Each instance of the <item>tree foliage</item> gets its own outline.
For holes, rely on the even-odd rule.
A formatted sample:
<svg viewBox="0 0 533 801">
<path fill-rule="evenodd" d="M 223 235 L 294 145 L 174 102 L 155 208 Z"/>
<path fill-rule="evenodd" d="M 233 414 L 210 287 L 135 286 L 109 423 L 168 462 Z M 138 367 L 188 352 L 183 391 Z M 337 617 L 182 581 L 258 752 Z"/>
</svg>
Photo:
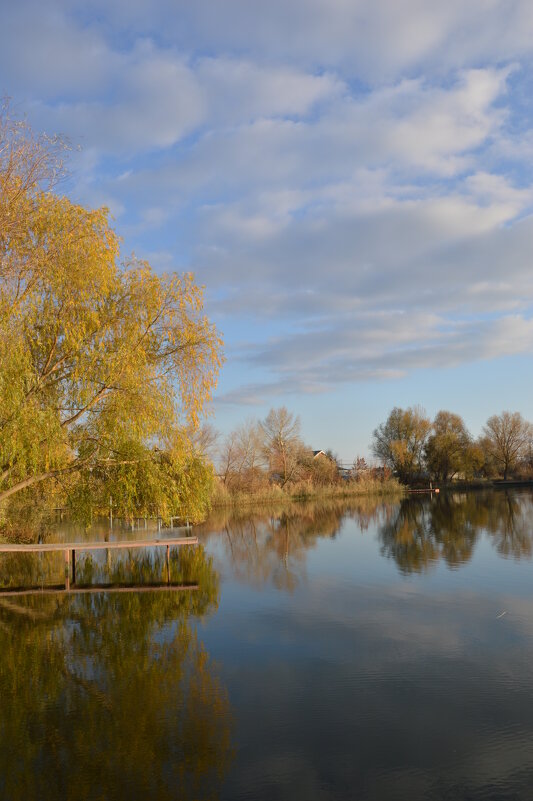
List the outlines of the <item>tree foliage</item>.
<svg viewBox="0 0 533 801">
<path fill-rule="evenodd" d="M 514 467 L 522 457 L 526 456 L 530 443 L 533 437 L 533 427 L 517 412 L 512 413 L 505 411 L 499 415 L 495 415 L 489 418 L 483 430 L 484 435 L 483 444 L 489 459 L 493 461 L 503 476 L 504 480 L 507 479 L 509 471 Z"/>
<path fill-rule="evenodd" d="M 425 446 L 425 457 L 427 466 L 430 473 L 434 478 L 446 481 L 452 478 L 460 471 L 464 471 L 466 464 L 466 457 L 470 443 L 470 437 L 463 420 L 459 415 L 446 411 L 439 411 L 432 424 L 432 430 Z"/>
<path fill-rule="evenodd" d="M 314 456 L 310 450 L 305 461 L 306 475 L 311 481 L 313 485 L 320 487 L 331 486 L 337 484 L 341 481 L 340 474 L 339 460 L 330 452 Z"/>
<path fill-rule="evenodd" d="M 296 478 L 305 447 L 300 437 L 300 418 L 289 411 L 283 406 L 276 409 L 271 409 L 266 417 L 260 424 L 263 436 L 263 448 L 265 457 L 268 462 L 271 474 L 277 476 L 282 487 Z"/>
<path fill-rule="evenodd" d="M 222 498 L 243 494 L 265 495 L 272 490 L 286 492 L 301 497 L 325 490 L 339 492 L 344 485 L 347 491 L 354 491 L 357 482 L 357 494 L 363 491 L 363 483 L 370 492 L 381 492 L 391 473 L 382 469 L 370 470 L 364 460 L 360 460 L 359 471 L 344 471 L 339 459 L 331 449 L 315 451 L 305 444 L 300 435 L 300 419 L 285 407 L 272 408 L 262 421 L 248 420 L 230 433 L 223 443 L 219 453 L 218 474 L 223 487 Z"/>
<path fill-rule="evenodd" d="M 373 453 L 385 465 L 392 469 L 402 482 L 409 483 L 422 474 L 429 478 L 446 482 L 455 478 L 468 479 L 483 477 L 488 478 L 502 476 L 506 481 L 510 476 L 531 477 L 533 467 L 533 426 L 517 412 L 506 412 L 490 417 L 485 426 L 481 437 L 474 441 L 461 416 L 448 411 L 439 411 L 432 423 L 418 407 L 405 410 L 394 408 L 387 420 L 374 431 L 372 446 Z"/>
<path fill-rule="evenodd" d="M 156 275 L 148 263 L 134 258 L 120 262 L 118 237 L 110 226 L 107 209 L 88 210 L 50 191 L 60 166 L 57 142 L 36 137 L 25 124 L 13 120 L 4 107 L 0 123 L 0 502 L 31 485 L 74 471 L 95 471 L 100 474 L 134 463 L 146 466 L 155 449 L 172 451 L 173 470 L 185 457 L 174 458 L 177 434 L 186 424 L 196 427 L 215 386 L 221 359 L 221 338 L 204 314 L 202 292 L 190 274 Z M 161 458 L 154 459 L 160 477 L 165 471 Z"/>
<path fill-rule="evenodd" d="M 264 481 L 263 469 L 264 465 L 263 432 L 259 423 L 253 420 L 247 420 L 239 426 L 226 437 L 221 449 L 220 472 L 223 483 L 229 489 L 233 491 L 255 491 Z"/>
<path fill-rule="evenodd" d="M 405 410 L 397 407 L 390 412 L 387 421 L 376 428 L 373 433 L 372 450 L 373 454 L 394 471 L 402 482 L 409 482 L 422 471 L 424 448 L 432 423 L 420 407 L 412 407 Z"/>
<path fill-rule="evenodd" d="M 300 419 L 284 407 L 271 408 L 265 419 L 260 421 L 250 419 L 241 424 L 227 436 L 221 447 L 219 463 L 219 474 L 224 485 L 230 492 L 254 492 L 273 483 L 284 487 L 309 474 L 313 451 L 305 446 L 300 436 Z"/>
<path fill-rule="evenodd" d="M 119 461 L 110 461 L 80 473 L 67 493 L 68 503 L 74 518 L 87 524 L 95 511 L 105 513 L 111 504 L 114 516 L 130 519 L 137 517 L 161 517 L 166 523 L 174 516 L 195 523 L 202 521 L 209 511 L 214 475 L 213 465 L 186 442 L 164 450 L 149 448 L 135 441 L 123 444 L 121 452 L 129 458 Z"/>
</svg>

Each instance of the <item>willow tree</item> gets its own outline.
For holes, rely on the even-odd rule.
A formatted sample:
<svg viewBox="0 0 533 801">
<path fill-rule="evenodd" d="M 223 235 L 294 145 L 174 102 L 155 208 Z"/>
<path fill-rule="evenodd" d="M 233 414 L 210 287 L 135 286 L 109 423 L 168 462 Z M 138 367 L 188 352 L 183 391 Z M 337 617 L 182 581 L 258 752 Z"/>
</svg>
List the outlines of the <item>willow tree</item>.
<svg viewBox="0 0 533 801">
<path fill-rule="evenodd" d="M 203 313 L 203 296 L 192 275 L 157 275 L 147 263 L 134 258 L 120 262 L 119 239 L 110 226 L 107 209 L 89 210 L 52 191 L 60 167 L 58 142 L 35 136 L 27 125 L 13 119 L 5 106 L 0 114 L 0 502 L 38 483 L 77 472 L 101 470 L 107 466 L 148 461 L 172 442 L 171 452 L 186 426 L 196 426 L 212 395 L 221 361 L 221 337 Z"/>
</svg>

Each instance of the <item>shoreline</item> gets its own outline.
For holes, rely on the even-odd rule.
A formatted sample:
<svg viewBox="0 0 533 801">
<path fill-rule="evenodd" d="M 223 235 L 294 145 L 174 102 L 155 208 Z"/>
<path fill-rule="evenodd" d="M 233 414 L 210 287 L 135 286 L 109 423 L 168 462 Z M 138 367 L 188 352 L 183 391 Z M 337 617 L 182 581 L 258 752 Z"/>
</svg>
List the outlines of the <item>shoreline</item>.
<svg viewBox="0 0 533 801">
<path fill-rule="evenodd" d="M 363 483 L 350 487 L 334 485 L 330 487 L 310 488 L 295 487 L 293 491 L 287 491 L 278 487 L 256 492 L 239 492 L 232 494 L 226 489 L 216 490 L 211 504 L 212 509 L 228 507 L 256 505 L 266 505 L 274 503 L 289 503 L 331 499 L 348 500 L 352 498 L 371 497 L 404 497 L 407 493 L 407 489 L 392 479 L 384 482 Z"/>
<path fill-rule="evenodd" d="M 400 485 L 396 480 L 392 479 L 385 482 L 378 482 L 374 485 L 363 484 L 359 486 L 336 486 L 316 488 L 296 488 L 291 492 L 278 487 L 256 492 L 239 491 L 233 494 L 223 487 L 215 491 L 210 509 L 216 509 L 254 505 L 261 506 L 277 503 L 290 503 L 332 499 L 346 500 L 365 497 L 402 498 L 418 492 L 455 492 L 478 491 L 522 487 L 533 487 L 533 480 L 512 480 L 494 479 L 438 483 L 433 481 L 433 488 Z"/>
</svg>

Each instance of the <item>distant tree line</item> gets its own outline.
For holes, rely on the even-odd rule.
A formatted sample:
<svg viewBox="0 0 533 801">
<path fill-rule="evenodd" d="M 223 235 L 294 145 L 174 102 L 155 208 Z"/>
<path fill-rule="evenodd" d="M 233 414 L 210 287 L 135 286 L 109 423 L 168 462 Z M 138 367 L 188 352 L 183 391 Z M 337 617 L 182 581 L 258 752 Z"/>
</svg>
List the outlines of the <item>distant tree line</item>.
<svg viewBox="0 0 533 801">
<path fill-rule="evenodd" d="M 477 477 L 490 478 L 533 478 L 533 425 L 522 417 L 520 413 L 505 411 L 488 419 L 479 438 L 474 439 L 468 430 L 461 416 L 446 410 L 439 411 L 432 422 L 421 407 L 400 408 L 394 407 L 386 420 L 374 430 L 371 447 L 373 455 L 393 472 L 402 483 L 409 484 L 423 478 L 428 478 L 444 482 L 459 478 L 469 480 Z"/>
<path fill-rule="evenodd" d="M 318 488 L 365 481 L 382 483 L 391 477 L 391 471 L 388 467 L 370 468 L 361 456 L 356 459 L 350 469 L 342 469 L 338 458 L 331 450 L 315 451 L 303 442 L 301 435 L 300 418 L 283 407 L 271 409 L 263 420 L 247 420 L 229 434 L 218 449 L 218 475 L 221 482 L 230 493 L 258 493 L 267 487 L 274 485 L 291 492 L 298 485 Z"/>
</svg>

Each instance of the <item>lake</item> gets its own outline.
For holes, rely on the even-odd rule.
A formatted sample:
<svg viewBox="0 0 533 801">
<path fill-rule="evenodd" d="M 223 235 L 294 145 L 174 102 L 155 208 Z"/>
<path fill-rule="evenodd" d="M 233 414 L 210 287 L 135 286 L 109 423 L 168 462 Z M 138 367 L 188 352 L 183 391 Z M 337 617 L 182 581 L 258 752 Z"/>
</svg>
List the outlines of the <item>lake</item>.
<svg viewBox="0 0 533 801">
<path fill-rule="evenodd" d="M 533 787 L 533 492 L 518 490 L 411 496 L 403 501 L 362 499 L 233 512 L 218 511 L 196 531 L 203 547 L 172 552 L 171 579 L 181 590 L 0 596 L 0 796 L 1 800 L 221 799 L 296 800 L 532 799 Z M 104 551 L 79 559 L 77 582 L 147 585 L 165 578 L 164 555 L 150 551 Z M 62 580 L 62 554 L 0 554 L 1 586 L 48 586 Z M 60 524 L 49 539 L 73 539 L 81 535 Z M 103 523 L 87 535 L 103 539 L 107 526 Z M 133 538 L 130 532 L 115 529 L 113 537 Z"/>
</svg>

